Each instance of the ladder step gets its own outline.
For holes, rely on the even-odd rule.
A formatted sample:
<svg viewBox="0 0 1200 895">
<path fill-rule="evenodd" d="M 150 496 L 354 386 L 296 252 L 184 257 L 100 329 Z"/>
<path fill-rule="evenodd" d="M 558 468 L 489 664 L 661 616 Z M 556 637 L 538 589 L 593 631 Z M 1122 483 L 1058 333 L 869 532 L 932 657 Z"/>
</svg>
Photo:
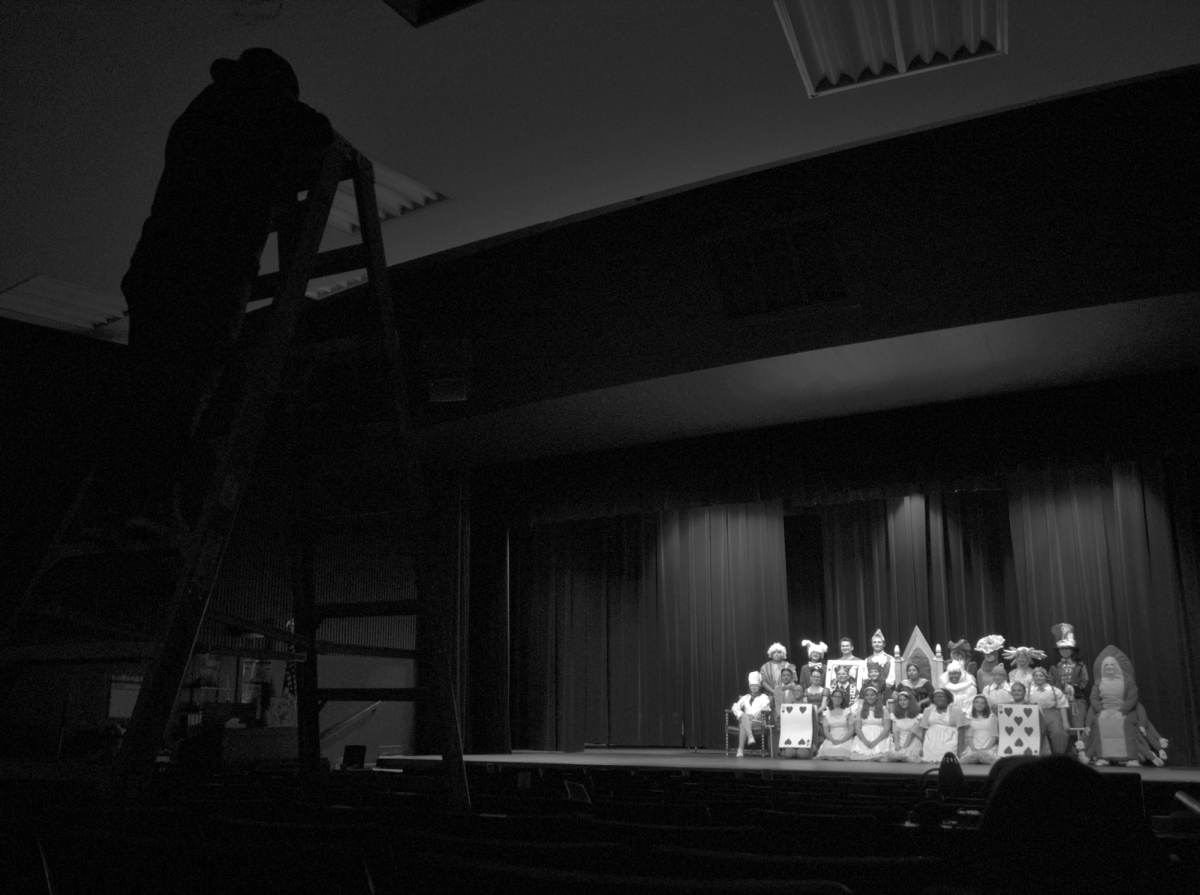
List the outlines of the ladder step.
<svg viewBox="0 0 1200 895">
<path fill-rule="evenodd" d="M 318 688 L 317 693 L 318 700 L 349 702 L 357 701 L 380 702 L 415 702 L 422 694 L 422 688 Z"/>
<path fill-rule="evenodd" d="M 311 279 L 352 271 L 368 267 L 367 247 L 365 242 L 321 253 L 316 256 L 310 275 Z M 280 273 L 272 273 L 259 276 L 254 285 L 252 299 L 259 299 L 278 296 L 282 277 Z"/>
<path fill-rule="evenodd" d="M 312 608 L 318 622 L 327 619 L 376 617 L 385 616 L 406 616 L 418 614 L 418 601 L 414 599 L 407 600 L 390 600 L 333 604 L 317 604 Z"/>
<path fill-rule="evenodd" d="M 93 662 L 104 663 L 118 661 L 137 661 L 158 656 L 158 645 L 152 641 L 139 640 L 135 641 L 103 641 L 71 643 L 18 645 L 6 649 L 0 657 L 4 663 L 27 663 Z"/>
</svg>

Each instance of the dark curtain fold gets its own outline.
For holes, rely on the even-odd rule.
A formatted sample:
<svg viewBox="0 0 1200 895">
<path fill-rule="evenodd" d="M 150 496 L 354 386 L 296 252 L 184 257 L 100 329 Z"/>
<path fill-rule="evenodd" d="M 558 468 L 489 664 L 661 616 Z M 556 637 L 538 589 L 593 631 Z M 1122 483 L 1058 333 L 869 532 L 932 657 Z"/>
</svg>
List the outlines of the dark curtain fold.
<svg viewBox="0 0 1200 895">
<path fill-rule="evenodd" d="M 1063 620 L 1074 624 L 1085 662 L 1089 662 L 1108 644 L 1120 646 L 1134 664 L 1141 700 L 1161 733 L 1171 739 L 1173 756 L 1193 763 L 1198 756 L 1189 644 L 1185 641 L 1189 623 L 1181 570 L 1191 559 L 1195 544 L 1176 540 L 1161 464 L 1120 463 L 1111 466 L 1013 476 L 1009 483 L 1010 520 L 1020 595 L 1022 631 L 1036 646 L 1050 643 L 1050 626 Z"/>
<path fill-rule="evenodd" d="M 664 701 L 678 709 L 679 726 L 675 736 L 653 745 L 675 745 L 685 740 L 688 746 L 713 747 L 723 743 L 722 712 L 747 687 L 746 676 L 766 662 L 766 646 L 787 638 L 789 625 L 782 506 L 776 503 L 735 505 L 662 513 L 660 542 L 659 598 L 663 621 L 662 640 L 669 674 L 664 675 Z"/>
<path fill-rule="evenodd" d="M 764 663 L 768 644 L 787 637 L 788 623 L 782 506 L 750 504 L 665 513 L 660 517 L 620 517 L 533 527 L 514 551 L 514 602 L 512 608 L 512 727 L 514 748 L 577 751 L 586 744 L 714 747 L 723 743 L 722 712 L 746 687 L 746 675 Z"/>
<path fill-rule="evenodd" d="M 935 491 L 821 507 L 825 579 L 825 631 L 818 633 L 834 648 L 838 639 L 848 635 L 855 643 L 858 655 L 865 655 L 874 630 L 882 628 L 890 647 L 905 644 L 914 627 L 919 627 L 931 643 L 1009 630 L 1015 591 L 1005 498 L 1000 492 L 942 493 Z"/>
<path fill-rule="evenodd" d="M 652 517 L 618 517 L 534 527 L 514 541 L 512 627 L 512 724 L 514 748 L 578 751 L 587 743 L 610 743 L 610 696 L 616 695 L 614 710 L 621 716 L 616 728 L 625 736 L 630 730 L 629 704 L 633 703 L 633 736 L 662 726 L 656 717 L 657 703 L 647 695 L 655 691 L 657 655 L 647 639 L 655 629 L 655 604 L 648 594 L 656 577 L 657 520 Z M 632 690 L 617 692 L 610 687 L 610 660 L 618 682 Z M 610 655 L 610 628 L 619 638 Z"/>
</svg>

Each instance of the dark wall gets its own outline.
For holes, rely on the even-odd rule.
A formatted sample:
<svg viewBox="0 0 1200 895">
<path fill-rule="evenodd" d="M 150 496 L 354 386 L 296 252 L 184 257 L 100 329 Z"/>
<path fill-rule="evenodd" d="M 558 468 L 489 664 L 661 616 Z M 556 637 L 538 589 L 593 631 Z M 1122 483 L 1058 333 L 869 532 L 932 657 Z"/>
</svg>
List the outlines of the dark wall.
<svg viewBox="0 0 1200 895">
<path fill-rule="evenodd" d="M 1194 290 L 1200 283 L 1193 247 L 1200 239 L 1200 217 L 1187 184 L 1200 177 L 1194 98 L 1200 88 L 1200 70 L 1191 70 L 826 155 L 656 199 L 509 241 L 458 250 L 393 268 L 393 279 L 408 322 L 428 350 L 414 368 L 418 394 L 428 365 L 454 336 L 466 339 L 470 347 L 471 394 L 467 404 L 424 406 L 420 417 L 427 422 L 648 378 L 833 345 L 1096 304 Z M 732 294 L 754 278 L 768 313 L 744 315 L 744 296 Z"/>
<path fill-rule="evenodd" d="M 1185 397 L 1200 391 L 1200 373 L 1189 372 L 1032 391 L 666 442 L 617 450 L 519 463 L 477 470 L 476 479 L 488 482 L 514 520 L 535 522 L 649 512 L 669 508 L 787 498 L 796 506 L 841 499 L 852 493 L 874 494 L 932 484 L 987 482 L 1011 471 L 1180 455 L 1195 463 L 1200 437 L 1200 408 Z"/>
</svg>

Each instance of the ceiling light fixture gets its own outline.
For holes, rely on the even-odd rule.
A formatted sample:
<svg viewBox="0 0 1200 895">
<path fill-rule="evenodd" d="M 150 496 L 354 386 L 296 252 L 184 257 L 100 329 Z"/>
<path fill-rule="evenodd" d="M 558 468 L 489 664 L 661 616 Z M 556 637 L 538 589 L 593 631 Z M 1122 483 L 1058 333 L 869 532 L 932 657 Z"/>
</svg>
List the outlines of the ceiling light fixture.
<svg viewBox="0 0 1200 895">
<path fill-rule="evenodd" d="M 774 0 L 774 5 L 788 43 L 810 98 L 875 82 L 1008 53 L 1008 0 Z"/>
<path fill-rule="evenodd" d="M 411 178 L 393 171 L 374 161 L 376 200 L 380 221 L 384 222 L 443 201 L 447 197 Z M 357 233 L 359 228 L 358 214 L 352 184 L 347 182 L 341 185 L 335 194 L 328 225 L 349 233 Z"/>
<path fill-rule="evenodd" d="M 119 322 L 125 313 L 125 302 L 122 296 L 109 294 L 43 275 L 37 275 L 16 285 L 0 294 L 0 316 L 23 322 L 114 341 L 122 341 L 121 336 L 113 333 L 109 325 Z"/>
</svg>

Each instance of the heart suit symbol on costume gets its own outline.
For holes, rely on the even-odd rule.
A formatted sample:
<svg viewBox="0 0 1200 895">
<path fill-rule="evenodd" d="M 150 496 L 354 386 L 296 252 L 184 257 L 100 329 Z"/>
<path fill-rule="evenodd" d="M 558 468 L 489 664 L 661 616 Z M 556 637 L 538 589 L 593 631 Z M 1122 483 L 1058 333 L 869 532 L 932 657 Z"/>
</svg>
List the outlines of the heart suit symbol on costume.
<svg viewBox="0 0 1200 895">
<path fill-rule="evenodd" d="M 1024 744 L 1023 740 L 1019 738 L 1015 741 L 1015 746 L 1019 748 L 1023 746 Z"/>
<path fill-rule="evenodd" d="M 1011 736 L 1014 732 L 1014 728 L 1010 726 L 1006 726 L 1005 729 L 1006 734 Z"/>
<path fill-rule="evenodd" d="M 784 743 L 785 746 L 789 746 L 792 745 L 792 739 L 788 738 Z"/>
<path fill-rule="evenodd" d="M 1032 736 L 1033 732 L 1033 728 L 1031 727 L 1025 727 L 1024 729 L 1026 736 Z"/>
<path fill-rule="evenodd" d="M 1012 747 L 1007 747 L 1003 750 L 1005 755 L 1009 755 L 1013 754 L 1013 750 Z"/>
</svg>

